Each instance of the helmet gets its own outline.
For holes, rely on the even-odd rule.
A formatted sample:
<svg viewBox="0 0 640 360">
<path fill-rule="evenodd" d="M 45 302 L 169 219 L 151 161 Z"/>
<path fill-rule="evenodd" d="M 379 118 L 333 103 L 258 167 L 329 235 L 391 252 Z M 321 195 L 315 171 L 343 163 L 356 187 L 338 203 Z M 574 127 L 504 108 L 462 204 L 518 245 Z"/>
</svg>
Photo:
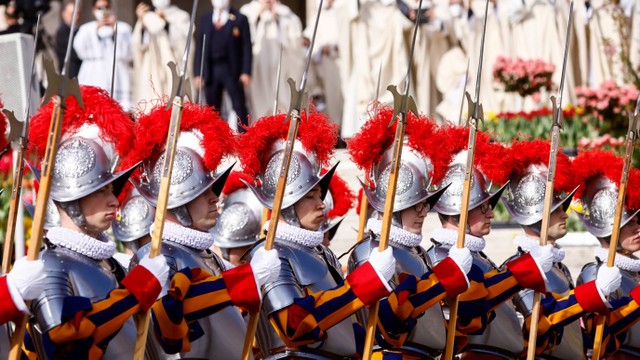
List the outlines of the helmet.
<svg viewBox="0 0 640 360">
<path fill-rule="evenodd" d="M 262 214 L 263 207 L 254 194 L 246 186 L 240 179 L 242 178 L 251 182 L 251 178 L 246 175 L 239 172 L 232 172 L 229 177 L 222 192 L 223 196 L 221 204 L 221 212 L 215 227 L 211 231 L 214 237 L 214 244 L 220 248 L 233 248 L 249 246 L 256 242 L 259 238 L 260 234 Z"/>
<path fill-rule="evenodd" d="M 320 228 L 319 231 L 330 234 L 329 235 L 330 240 L 335 234 L 337 229 L 349 210 L 353 208 L 355 204 L 355 195 L 348 186 L 345 180 L 337 175 L 334 175 L 329 185 L 329 190 L 324 200 L 325 208 L 325 219 Z"/>
<path fill-rule="evenodd" d="M 45 213 L 45 221 L 43 227 L 47 230 L 51 228 L 60 226 L 60 215 L 56 206 L 51 198 L 49 197 L 47 207 Z M 36 182 L 40 183 L 41 174 L 40 170 L 34 167 L 30 162 L 25 159 L 24 162 L 33 174 Z M 25 202 L 23 197 L 23 203 L 25 208 L 32 218 L 34 218 L 35 210 L 35 205 L 30 203 Z M 36 189 L 37 193 L 37 187 L 33 187 Z M 34 199 L 38 197 L 34 197 Z"/>
<path fill-rule="evenodd" d="M 67 99 L 62 128 L 62 133 L 52 174 L 51 198 L 58 202 L 72 202 L 90 194 L 109 184 L 113 184 L 116 197 L 122 189 L 134 166 L 124 167 L 122 171 L 115 171 L 121 156 L 133 146 L 133 123 L 117 102 L 110 97 L 106 91 L 95 87 L 83 86 L 81 90 L 82 97 L 86 106 L 82 109 L 74 99 Z M 53 105 L 51 102 L 41 108 L 31 121 L 29 129 L 30 148 L 35 149 L 38 155 L 42 157 L 45 151 Z"/>
<path fill-rule="evenodd" d="M 446 188 L 447 183 L 438 190 L 434 190 L 434 185 L 439 183 L 443 179 L 447 161 L 447 156 L 438 150 L 440 145 L 444 140 L 435 124 L 425 116 L 417 117 L 409 112 L 407 126 L 402 151 L 393 210 L 397 212 L 404 210 L 426 200 L 433 206 Z M 384 211 L 390 173 L 394 155 L 393 143 L 395 134 L 394 127 L 389 127 L 394 111 L 389 107 L 384 107 L 371 119 L 364 125 L 360 132 L 348 144 L 349 152 L 353 160 L 367 175 L 366 181 L 362 183 L 364 193 L 371 205 L 379 212 Z"/>
<path fill-rule="evenodd" d="M 320 186 L 323 200 L 336 166 L 322 175 L 322 166 L 327 165 L 336 142 L 336 127 L 326 115 L 315 112 L 311 112 L 308 119 L 304 112 L 300 122 L 296 140 L 293 145 L 293 151 L 288 173 L 282 205 L 282 209 L 289 208 L 316 186 Z M 255 181 L 244 181 L 248 187 L 265 207 L 272 209 L 289 125 L 284 122 L 286 114 L 263 117 L 253 124 L 242 137 L 240 141 L 240 158 L 243 165 L 243 171 Z"/>
<path fill-rule="evenodd" d="M 112 222 L 112 227 L 115 237 L 123 242 L 131 242 L 140 238 L 150 233 L 150 228 L 153 223 L 155 215 L 155 210 L 141 195 L 131 184 L 128 184 L 120 196 L 120 205 L 116 217 Z"/>
<path fill-rule="evenodd" d="M 476 147 L 474 159 L 474 167 L 471 173 L 471 185 L 468 209 L 470 211 L 486 202 L 494 208 L 499 200 L 508 180 L 510 161 L 509 152 L 501 144 L 491 143 L 488 135 L 477 131 L 476 138 Z M 468 144 L 469 129 L 450 125 L 442 129 L 446 140 L 442 144 L 442 150 L 449 153 L 450 159 L 445 177 L 438 187 L 440 190 L 444 186 L 449 185 L 433 208 L 439 213 L 446 215 L 459 215 L 462 203 L 462 196 L 468 152 L 466 148 Z M 491 192 L 491 188 L 495 184 L 501 185 L 495 192 Z"/>
<path fill-rule="evenodd" d="M 611 151 L 591 150 L 580 153 L 573 161 L 573 173 L 582 186 L 578 189 L 577 196 L 582 202 L 582 212 L 578 216 L 588 231 L 593 235 L 599 238 L 605 238 L 612 234 L 613 224 L 623 164 L 623 159 L 617 156 Z M 622 227 L 638 215 L 640 207 L 640 169 L 631 169 L 629 175 L 625 202 L 620 226 Z"/>
<path fill-rule="evenodd" d="M 534 141 L 522 141 L 516 142 L 511 146 L 510 150 L 513 161 L 513 170 L 510 177 L 510 181 L 506 195 L 503 201 L 512 219 L 519 224 L 529 226 L 542 220 L 546 184 L 548 172 L 547 164 L 549 159 L 550 145 L 547 141 L 536 140 Z M 552 203 L 551 212 L 562 206 L 563 210 L 567 210 L 577 189 L 577 184 L 572 174 L 571 163 L 567 155 L 559 151 L 557 157 L 554 182 L 554 194 Z"/>
<path fill-rule="evenodd" d="M 229 160 L 234 154 L 236 149 L 236 141 L 234 135 L 229 127 L 212 108 L 207 106 L 200 108 L 197 104 L 186 102 L 183 108 L 180 132 L 178 136 L 171 177 L 167 209 L 173 210 L 185 205 L 211 188 L 216 195 L 220 194 L 233 165 Z M 172 111 L 166 109 L 166 104 L 158 104 L 148 114 L 140 116 L 136 127 L 137 145 L 130 153 L 125 162 L 130 164 L 142 161 L 140 177 L 130 179 L 141 195 L 153 206 L 157 206 L 157 199 L 159 194 L 167 135 Z"/>
</svg>

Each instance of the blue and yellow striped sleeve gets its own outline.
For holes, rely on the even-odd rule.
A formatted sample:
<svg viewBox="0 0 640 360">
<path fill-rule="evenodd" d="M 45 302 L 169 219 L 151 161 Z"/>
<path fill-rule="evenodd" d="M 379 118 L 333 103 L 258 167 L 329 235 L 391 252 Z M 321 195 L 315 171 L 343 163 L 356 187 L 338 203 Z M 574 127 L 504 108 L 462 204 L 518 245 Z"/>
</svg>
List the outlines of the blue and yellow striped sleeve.
<svg viewBox="0 0 640 360">
<path fill-rule="evenodd" d="M 451 258 L 446 258 L 419 278 L 411 275 L 401 274 L 400 284 L 394 290 L 389 297 L 380 301 L 379 317 L 378 318 L 379 344 L 398 347 L 403 345 L 416 323 L 416 319 L 424 313 L 427 309 L 443 300 L 445 296 L 454 297 L 462 293 L 469 287 L 466 276 Z"/>
<path fill-rule="evenodd" d="M 73 296 L 64 299 L 62 315 L 62 323 L 48 331 L 43 338 L 43 342 L 51 346 L 44 346 L 50 351 L 49 358 L 78 358 L 97 359 L 101 358 L 111 339 L 122 327 L 129 318 L 140 311 L 149 309 L 161 291 L 161 286 L 154 275 L 142 266 L 136 266 L 123 280 L 120 287 L 111 291 L 105 299 L 92 303 L 88 298 Z"/>
<path fill-rule="evenodd" d="M 271 322 L 280 337 L 287 346 L 292 347 L 313 343 L 324 339 L 327 330 L 360 309 L 373 303 L 381 298 L 389 295 L 389 291 L 372 266 L 367 262 L 350 274 L 342 284 L 332 289 L 315 293 L 308 293 L 305 297 L 295 299 L 293 304 L 269 315 Z"/>
<path fill-rule="evenodd" d="M 165 352 L 171 354 L 190 351 L 190 344 L 204 334 L 196 321 L 213 314 L 229 306 L 237 306 L 255 312 L 259 311 L 260 297 L 251 267 L 247 264 L 225 271 L 219 276 L 214 276 L 199 268 L 190 269 L 186 268 L 179 271 L 172 277 L 170 288 L 167 294 L 153 305 L 152 312 L 154 332 Z"/>
</svg>

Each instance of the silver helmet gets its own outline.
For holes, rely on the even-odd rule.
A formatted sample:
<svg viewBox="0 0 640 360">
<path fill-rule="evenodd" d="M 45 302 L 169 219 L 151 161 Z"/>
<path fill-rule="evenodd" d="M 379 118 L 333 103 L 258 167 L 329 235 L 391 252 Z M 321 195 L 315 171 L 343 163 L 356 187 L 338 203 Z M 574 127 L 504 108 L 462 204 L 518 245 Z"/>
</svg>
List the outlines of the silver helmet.
<svg viewBox="0 0 640 360">
<path fill-rule="evenodd" d="M 450 164 L 444 179 L 440 184 L 439 189 L 442 190 L 444 186 L 448 186 L 433 208 L 439 213 L 446 215 L 459 215 L 461 207 L 466 165 L 467 149 L 458 153 L 453 159 Z M 508 183 L 502 185 L 499 189 L 492 193 L 490 191 L 493 184 L 474 165 L 471 181 L 471 186 L 468 210 L 470 211 L 488 201 L 494 209 Z"/>
<path fill-rule="evenodd" d="M 224 196 L 221 205 L 221 212 L 215 226 L 211 231 L 214 237 L 214 244 L 220 248 L 234 248 L 248 246 L 254 243 L 259 239 L 261 227 L 262 212 L 263 206 L 249 188 L 242 188 Z"/>
<path fill-rule="evenodd" d="M 50 197 L 56 202 L 70 202 L 84 197 L 109 184 L 113 184 L 115 196 L 119 194 L 135 166 L 120 172 L 114 171 L 119 159 L 112 143 L 104 141 L 100 138 L 101 129 L 97 125 L 86 123 L 75 133 L 63 136 L 56 155 L 56 160 L 53 172 Z"/>
<path fill-rule="evenodd" d="M 117 239 L 123 242 L 130 242 L 138 239 L 150 233 L 150 228 L 153 223 L 155 214 L 155 210 L 134 187 L 132 188 L 120 205 L 116 217 L 112 222 L 112 229 Z"/>
<path fill-rule="evenodd" d="M 445 185 L 438 189 L 434 189 L 430 175 L 433 171 L 433 166 L 429 157 L 420 154 L 410 146 L 405 138 L 402 150 L 393 209 L 394 212 L 402 211 L 426 200 L 433 206 L 447 188 L 448 182 L 442 181 Z M 365 184 L 361 182 L 364 193 L 368 200 L 375 210 L 383 212 L 387 194 L 389 178 L 393 159 L 393 147 L 389 147 L 381 154 L 381 159 L 372 166 L 369 176 L 372 184 Z"/>
<path fill-rule="evenodd" d="M 617 185 L 607 177 L 603 175 L 598 175 L 588 178 L 581 199 L 583 212 L 578 214 L 580 219 L 589 232 L 596 237 L 601 238 L 607 237 L 612 234 L 613 224 L 619 190 Z M 625 205 L 623 212 L 620 227 L 625 226 L 629 221 L 637 216 L 640 210 L 629 210 Z"/>
<path fill-rule="evenodd" d="M 60 215 L 57 208 L 53 202 L 51 198 L 48 200 L 48 204 L 46 210 L 45 217 L 45 221 L 43 227 L 46 231 L 51 228 L 60 226 Z M 23 202 L 25 208 L 33 219 L 35 212 L 35 205 L 25 202 Z"/>
<path fill-rule="evenodd" d="M 282 205 L 282 209 L 286 209 L 294 204 L 318 184 L 321 189 L 322 198 L 325 199 L 329 184 L 337 166 L 337 164 L 332 167 L 328 172 L 321 174 L 322 164 L 317 161 L 315 155 L 304 150 L 302 145 L 299 141 L 295 141 L 288 173 Z M 269 209 L 272 209 L 278 181 L 280 167 L 285 147 L 285 140 L 279 139 L 274 141 L 265 157 L 260 173 L 256 176 L 258 183 L 257 185 L 244 181 L 262 204 Z"/>
<path fill-rule="evenodd" d="M 228 163 L 219 165 L 217 171 L 207 171 L 203 160 L 204 150 L 200 145 L 203 137 L 200 131 L 194 129 L 179 133 L 172 171 L 167 209 L 175 209 L 188 203 L 209 189 L 213 190 L 216 195 L 220 194 L 233 165 Z M 157 206 L 157 200 L 160 188 L 164 158 L 164 151 L 155 154 L 143 162 L 141 175 L 139 180 L 131 180 L 140 193 L 153 207 Z"/>
<path fill-rule="evenodd" d="M 542 220 L 548 167 L 543 164 L 530 164 L 523 172 L 514 174 L 511 177 L 506 196 L 503 201 L 512 219 L 520 225 L 530 226 Z M 569 193 L 554 190 L 551 212 L 553 212 L 561 206 L 565 212 L 568 208 L 577 189 L 577 187 Z"/>
</svg>

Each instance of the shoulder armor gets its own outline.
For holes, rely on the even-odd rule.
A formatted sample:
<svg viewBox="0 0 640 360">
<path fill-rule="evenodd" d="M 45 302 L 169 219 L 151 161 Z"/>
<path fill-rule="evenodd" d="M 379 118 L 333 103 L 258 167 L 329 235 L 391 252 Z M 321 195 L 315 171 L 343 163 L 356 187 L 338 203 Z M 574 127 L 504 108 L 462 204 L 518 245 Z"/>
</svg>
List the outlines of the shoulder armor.
<svg viewBox="0 0 640 360">
<path fill-rule="evenodd" d="M 278 243 L 276 243 L 274 247 L 278 250 L 280 257 L 288 262 L 301 286 L 306 286 L 317 283 L 324 278 L 327 274 L 328 269 L 327 264 L 315 250 L 309 248 L 288 246 Z"/>
<path fill-rule="evenodd" d="M 488 273 L 489 272 L 497 269 L 497 267 L 483 252 L 479 251 L 480 252 L 471 252 L 472 257 L 473 261 L 473 265 L 478 266 L 484 273 Z"/>
<path fill-rule="evenodd" d="M 368 261 L 372 249 L 376 247 L 371 238 L 367 237 L 358 243 L 353 249 L 349 257 L 348 266 L 348 272 L 351 273 L 352 272 L 363 264 Z"/>
<path fill-rule="evenodd" d="M 432 266 L 434 266 L 444 259 L 449 256 L 449 248 L 441 244 L 436 242 L 432 238 L 432 242 L 435 244 L 427 250 L 427 254 L 430 259 Z"/>
<path fill-rule="evenodd" d="M 596 279 L 598 269 L 601 263 L 596 262 L 592 262 L 587 264 L 583 267 L 579 276 L 576 282 L 576 285 L 580 285 Z"/>
</svg>

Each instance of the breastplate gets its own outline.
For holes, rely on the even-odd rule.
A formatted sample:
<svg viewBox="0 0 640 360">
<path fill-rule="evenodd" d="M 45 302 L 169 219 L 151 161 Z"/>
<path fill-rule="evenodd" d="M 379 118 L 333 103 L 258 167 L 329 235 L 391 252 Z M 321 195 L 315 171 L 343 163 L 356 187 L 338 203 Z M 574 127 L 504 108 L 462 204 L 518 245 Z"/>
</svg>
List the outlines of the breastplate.
<svg viewBox="0 0 640 360">
<path fill-rule="evenodd" d="M 278 280 L 265 285 L 263 292 L 263 303 L 257 336 L 264 356 L 277 352 L 283 351 L 285 345 L 270 324 L 269 315 L 285 308 L 293 303 L 296 297 L 302 297 L 309 291 L 314 293 L 334 288 L 342 284 L 341 271 L 331 266 L 334 257 L 327 248 L 321 246 L 313 248 L 288 243 L 284 244 L 276 242 L 275 247 L 278 251 L 282 263 L 281 270 Z M 308 352 L 313 353 L 313 349 L 342 356 L 351 356 L 356 353 L 354 330 L 353 331 L 354 318 L 350 316 L 327 330 L 326 337 L 324 341 L 308 345 L 300 348 L 300 353 Z"/>
<path fill-rule="evenodd" d="M 64 299 L 70 296 L 81 296 L 89 299 L 93 302 L 106 298 L 111 291 L 118 288 L 119 284 L 114 274 L 117 270 L 114 266 L 117 262 L 97 261 L 67 249 L 59 247 L 55 247 L 42 252 L 42 258 L 45 264 L 46 285 L 42 295 L 30 305 L 34 318 L 31 322 L 34 326 L 33 339 L 38 348 L 42 343 L 42 335 L 56 326 L 60 326 Z M 110 342 L 104 354 L 103 359 L 113 359 L 132 358 L 134 350 L 137 331 L 133 319 L 129 318 Z"/>
<path fill-rule="evenodd" d="M 419 349 L 425 347 L 438 351 L 444 350 L 446 343 L 446 332 L 444 320 L 440 304 L 436 304 L 426 310 L 424 314 L 418 318 L 415 328 L 409 336 L 405 344 L 407 347 L 417 343 Z M 397 286 L 397 279 L 398 274 L 405 273 L 416 276 L 419 278 L 430 269 L 428 264 L 431 262 L 425 250 L 421 247 L 412 248 L 394 244 L 390 244 L 393 248 L 393 254 L 396 261 L 396 274 L 393 280 L 393 287 Z M 378 241 L 369 239 L 361 242 L 354 250 L 349 260 L 349 271 L 353 271 L 358 266 L 368 260 L 371 249 L 378 249 Z M 361 323 L 366 324 L 367 312 L 364 310 L 357 315 Z"/>
<path fill-rule="evenodd" d="M 246 325 L 239 309 L 233 306 L 229 306 L 208 317 L 199 319 L 198 323 L 204 332 L 203 336 L 196 340 L 191 342 L 191 350 L 186 353 L 181 353 L 182 358 L 215 359 L 237 359 L 241 358 L 243 343 L 246 333 Z M 220 275 L 224 268 L 220 259 L 210 250 L 199 251 L 165 240 L 161 252 L 166 257 L 170 272 L 170 278 L 177 271 L 186 267 L 193 268 L 199 267 L 215 275 Z M 133 263 L 150 251 L 150 243 L 141 248 L 132 261 Z"/>
<path fill-rule="evenodd" d="M 515 356 L 524 350 L 524 342 L 522 332 L 515 309 L 512 302 L 508 301 L 498 306 L 494 311 L 495 317 L 487 326 L 484 332 L 480 335 L 472 335 L 468 336 L 469 342 L 468 349 L 497 354 L 511 356 Z M 472 252 L 473 264 L 479 267 L 485 273 L 495 270 L 496 266 L 480 252 Z"/>
</svg>

